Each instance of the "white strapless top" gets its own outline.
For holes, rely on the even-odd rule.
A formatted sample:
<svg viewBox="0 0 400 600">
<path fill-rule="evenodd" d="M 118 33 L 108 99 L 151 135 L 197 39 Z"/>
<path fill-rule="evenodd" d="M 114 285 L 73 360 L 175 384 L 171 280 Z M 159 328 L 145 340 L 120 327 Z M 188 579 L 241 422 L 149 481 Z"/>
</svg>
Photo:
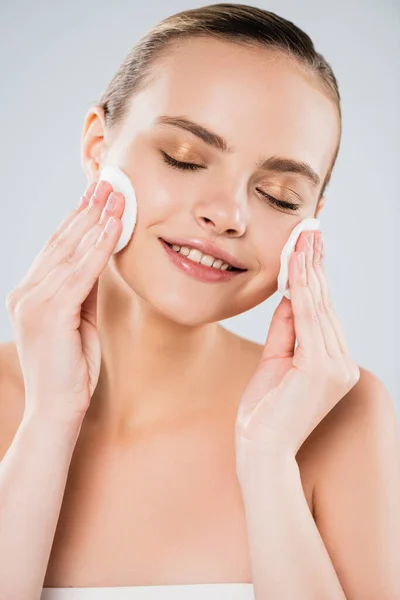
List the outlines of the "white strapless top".
<svg viewBox="0 0 400 600">
<path fill-rule="evenodd" d="M 41 600 L 255 600 L 253 583 L 218 583 L 216 584 L 194 584 L 172 585 L 133 586 L 125 587 L 60 588 L 43 588 Z"/>
</svg>

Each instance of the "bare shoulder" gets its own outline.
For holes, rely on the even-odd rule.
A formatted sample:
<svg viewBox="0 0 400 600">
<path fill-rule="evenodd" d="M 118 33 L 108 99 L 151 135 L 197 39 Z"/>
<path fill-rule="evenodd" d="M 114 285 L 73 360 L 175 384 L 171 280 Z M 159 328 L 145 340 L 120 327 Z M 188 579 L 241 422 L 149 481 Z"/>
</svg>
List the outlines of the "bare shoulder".
<svg viewBox="0 0 400 600">
<path fill-rule="evenodd" d="M 308 438 L 308 451 L 313 456 L 315 484 L 313 497 L 314 519 L 347 597 L 371 599 L 400 597 L 400 582 L 398 576 L 398 557 L 400 553 L 400 442 L 398 422 L 394 403 L 386 387 L 378 377 L 369 371 L 361 368 L 359 381 L 330 411 Z"/>
<path fill-rule="evenodd" d="M 15 342 L 2 342 L 0 345 L 0 460 L 1 460 L 11 443 L 20 424 L 24 412 L 25 404 L 24 388 L 20 364 Z"/>
<path fill-rule="evenodd" d="M 314 430 L 307 440 L 309 448 L 313 448 L 321 465 L 320 477 L 324 475 L 324 469 L 331 459 L 337 461 L 340 456 L 344 461 L 348 458 L 351 451 L 356 449 L 354 442 L 357 436 L 383 435 L 388 427 L 395 430 L 397 426 L 397 421 L 395 405 L 387 389 L 381 380 L 370 371 L 359 366 L 360 372 L 359 382 L 339 401 Z"/>
<path fill-rule="evenodd" d="M 358 473 L 362 461 L 365 466 L 368 451 L 370 461 L 389 462 L 392 455 L 395 462 L 393 469 L 400 460 L 400 440 L 395 405 L 383 382 L 369 370 L 359 366 L 360 377 L 357 383 L 334 407 L 316 427 L 307 438 L 296 454 L 296 460 L 299 466 L 304 489 L 312 490 L 312 503 L 314 519 L 318 511 L 321 524 L 323 512 L 330 515 L 335 498 L 344 497 L 349 491 L 350 487 L 344 488 L 349 480 L 351 470 L 359 464 Z M 244 383 L 248 380 L 260 361 L 264 346 L 230 333 L 230 339 L 237 362 L 235 372 L 240 372 Z"/>
<path fill-rule="evenodd" d="M 299 450 L 297 457 L 301 461 L 309 463 L 314 481 L 315 490 L 324 486 L 328 480 L 335 486 L 335 478 L 339 470 L 351 461 L 362 448 L 357 442 L 381 435 L 390 428 L 392 434 L 396 431 L 397 423 L 395 405 L 383 382 L 374 374 L 368 370 L 358 365 L 360 372 L 359 382 L 340 400 L 311 433 Z"/>
</svg>

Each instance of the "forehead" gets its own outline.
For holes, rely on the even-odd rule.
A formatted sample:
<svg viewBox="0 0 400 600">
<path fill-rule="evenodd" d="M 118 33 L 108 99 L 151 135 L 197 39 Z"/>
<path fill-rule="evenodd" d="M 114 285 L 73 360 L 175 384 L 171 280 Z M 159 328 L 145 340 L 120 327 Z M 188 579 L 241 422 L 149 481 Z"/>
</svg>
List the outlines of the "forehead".
<svg viewBox="0 0 400 600">
<path fill-rule="evenodd" d="M 333 102 L 323 90 L 317 78 L 291 58 L 260 48 L 242 47 L 235 44 L 206 37 L 175 41 L 168 49 L 167 53 L 155 62 L 151 69 L 154 78 L 144 91 L 142 101 L 146 107 L 143 119 L 149 124 L 162 114 L 183 115 L 200 123 L 225 137 L 234 151 L 247 153 L 254 158 L 267 157 L 274 154 L 308 162 L 323 179 L 329 166 L 338 140 L 339 128 L 337 110 Z"/>
</svg>

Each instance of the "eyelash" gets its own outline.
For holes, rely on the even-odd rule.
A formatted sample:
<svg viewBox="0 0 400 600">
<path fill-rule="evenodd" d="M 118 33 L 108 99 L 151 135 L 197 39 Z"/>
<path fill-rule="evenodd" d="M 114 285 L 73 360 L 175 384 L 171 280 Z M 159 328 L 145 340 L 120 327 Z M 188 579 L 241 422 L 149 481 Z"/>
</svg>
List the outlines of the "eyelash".
<svg viewBox="0 0 400 600">
<path fill-rule="evenodd" d="M 174 168 L 181 170 L 186 170 L 195 171 L 200 169 L 204 169 L 205 167 L 198 165 L 194 163 L 187 163 L 178 161 L 163 151 L 160 151 L 163 157 L 163 161 L 168 165 Z M 266 193 L 258 190 L 262 196 L 268 199 L 272 203 L 285 210 L 298 211 L 301 206 L 281 201 Z"/>
</svg>

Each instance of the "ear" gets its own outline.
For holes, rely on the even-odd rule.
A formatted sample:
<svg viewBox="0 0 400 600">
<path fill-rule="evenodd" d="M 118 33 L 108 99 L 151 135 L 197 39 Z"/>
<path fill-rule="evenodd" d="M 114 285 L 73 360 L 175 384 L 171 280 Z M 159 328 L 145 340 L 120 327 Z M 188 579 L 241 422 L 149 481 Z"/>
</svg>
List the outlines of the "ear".
<svg viewBox="0 0 400 600">
<path fill-rule="evenodd" d="M 313 218 L 318 218 L 318 216 L 320 212 L 324 206 L 326 199 L 325 195 L 324 197 L 323 195 L 320 200 L 316 209 L 315 217 Z"/>
<path fill-rule="evenodd" d="M 105 118 L 103 109 L 99 106 L 92 106 L 88 111 L 85 118 L 81 138 L 81 144 L 80 155 L 81 165 L 86 176 L 88 185 L 97 179 L 107 150 L 105 140 Z"/>
</svg>

